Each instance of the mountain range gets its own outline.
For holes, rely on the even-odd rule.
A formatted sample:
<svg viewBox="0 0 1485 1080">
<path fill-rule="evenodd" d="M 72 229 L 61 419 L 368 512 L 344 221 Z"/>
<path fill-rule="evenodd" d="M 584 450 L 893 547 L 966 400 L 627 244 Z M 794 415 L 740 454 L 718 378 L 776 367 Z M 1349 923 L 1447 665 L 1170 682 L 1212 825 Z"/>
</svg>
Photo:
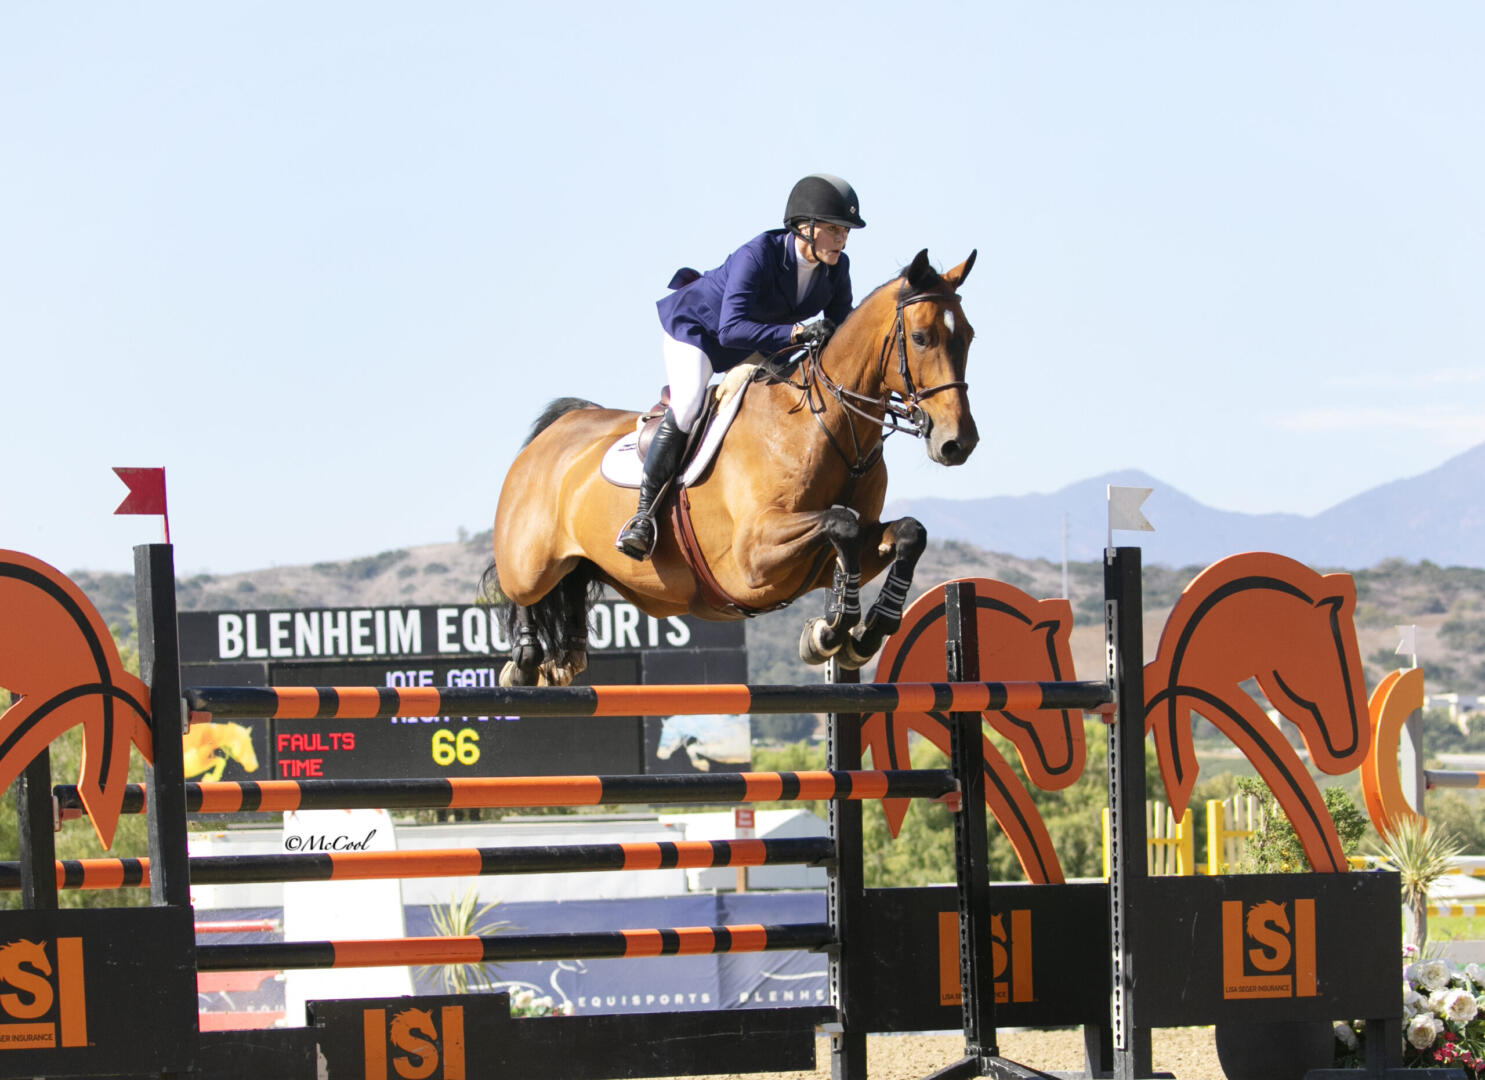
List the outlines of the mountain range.
<svg viewBox="0 0 1485 1080">
<path fill-rule="evenodd" d="M 1485 444 L 1481 444 L 1422 474 L 1379 485 L 1312 516 L 1285 513 L 1251 514 L 1212 509 L 1142 470 L 1121 470 L 1075 483 L 1051 493 L 969 499 L 928 498 L 889 500 L 884 517 L 909 515 L 924 523 L 931 539 L 964 541 L 988 550 L 1025 558 L 1062 559 L 1065 519 L 1068 558 L 1077 561 L 1098 559 L 1107 540 L 1106 486 L 1110 485 L 1154 488 L 1141 510 L 1156 530 L 1152 533 L 1115 533 L 1114 543 L 1141 546 L 1144 563 L 1202 567 L 1224 556 L 1249 549 L 1279 552 L 1317 567 L 1356 569 L 1370 567 L 1390 558 L 1448 566 L 1485 567 Z"/>
</svg>

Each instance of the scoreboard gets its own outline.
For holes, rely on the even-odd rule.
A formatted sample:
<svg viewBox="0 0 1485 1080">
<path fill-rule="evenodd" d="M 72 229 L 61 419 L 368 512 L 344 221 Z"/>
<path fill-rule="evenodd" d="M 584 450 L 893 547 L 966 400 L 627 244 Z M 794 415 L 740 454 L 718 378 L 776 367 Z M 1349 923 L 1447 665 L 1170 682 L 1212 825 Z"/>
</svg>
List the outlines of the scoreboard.
<svg viewBox="0 0 1485 1080">
<path fill-rule="evenodd" d="M 747 717 L 530 717 L 494 715 L 370 720 L 266 719 L 194 725 L 186 740 L 187 779 L 351 779 L 663 773 L 746 770 L 751 742 Z M 183 686 L 495 686 L 509 652 L 499 608 L 483 605 L 180 612 L 179 619 Z M 707 622 L 687 616 L 656 619 L 624 601 L 602 600 L 594 604 L 589 621 L 589 665 L 576 684 L 746 683 L 747 661 L 742 622 Z"/>
</svg>

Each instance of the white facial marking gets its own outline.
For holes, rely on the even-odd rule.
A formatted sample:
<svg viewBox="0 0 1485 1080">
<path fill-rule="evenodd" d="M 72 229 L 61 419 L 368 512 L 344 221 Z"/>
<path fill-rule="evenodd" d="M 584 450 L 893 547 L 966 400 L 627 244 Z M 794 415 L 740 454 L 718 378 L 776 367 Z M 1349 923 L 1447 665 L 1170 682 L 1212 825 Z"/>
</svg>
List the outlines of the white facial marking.
<svg viewBox="0 0 1485 1080">
<path fill-rule="evenodd" d="M 943 311 L 944 323 L 951 336 L 955 330 L 955 320 L 952 311 Z"/>
</svg>

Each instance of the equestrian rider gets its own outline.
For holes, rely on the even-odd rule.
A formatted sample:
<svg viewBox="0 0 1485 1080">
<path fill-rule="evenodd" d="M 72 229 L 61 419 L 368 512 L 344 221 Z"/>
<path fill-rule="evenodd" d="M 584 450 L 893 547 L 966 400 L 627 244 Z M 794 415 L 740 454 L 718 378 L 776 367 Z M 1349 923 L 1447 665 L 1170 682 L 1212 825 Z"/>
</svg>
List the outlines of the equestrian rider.
<svg viewBox="0 0 1485 1080">
<path fill-rule="evenodd" d="M 843 251 L 850 228 L 864 228 L 855 191 L 844 179 L 827 174 L 812 174 L 795 184 L 787 200 L 783 228 L 766 231 L 733 252 L 722 265 L 699 276 L 682 271 L 672 283 L 674 291 L 656 304 L 664 331 L 662 350 L 670 392 L 669 404 L 646 454 L 636 513 L 617 536 L 616 549 L 639 561 L 649 558 L 656 540 L 655 501 L 677 470 L 690 432 L 701 411 L 711 375 L 745 362 L 758 362 L 795 346 L 822 345 L 853 307 L 848 259 Z M 823 312 L 823 317 L 807 326 L 803 322 Z"/>
</svg>

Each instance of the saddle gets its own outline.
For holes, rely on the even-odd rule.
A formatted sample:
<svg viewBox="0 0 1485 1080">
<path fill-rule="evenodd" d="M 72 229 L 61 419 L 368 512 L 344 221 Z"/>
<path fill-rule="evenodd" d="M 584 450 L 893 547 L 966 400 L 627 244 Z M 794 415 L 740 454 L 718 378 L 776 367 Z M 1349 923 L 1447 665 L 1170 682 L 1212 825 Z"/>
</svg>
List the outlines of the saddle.
<svg viewBox="0 0 1485 1080">
<path fill-rule="evenodd" d="M 711 572 L 692 522 L 688 487 L 701 479 L 712 463 L 728 429 L 742 403 L 745 391 L 758 372 L 758 365 L 742 364 L 729 370 L 721 382 L 706 395 L 701 416 L 693 427 L 678 475 L 669 492 L 663 496 L 662 508 L 667 505 L 682 557 L 694 575 L 707 604 L 718 613 L 734 618 L 749 616 L 782 607 L 782 603 L 766 609 L 750 608 L 729 595 Z M 662 393 L 661 401 L 638 419 L 635 430 L 620 437 L 606 452 L 599 467 L 604 478 L 617 486 L 638 488 L 643 474 L 643 459 L 668 404 L 668 386 Z"/>
<path fill-rule="evenodd" d="M 707 393 L 701 413 L 688 441 L 677 483 L 682 488 L 700 480 L 714 459 L 727 430 L 741 405 L 746 388 L 757 369 L 757 365 L 743 364 L 729 370 L 722 380 Z M 669 401 L 669 386 L 663 389 L 660 401 L 639 417 L 634 430 L 623 435 L 612 444 L 602 458 L 600 470 L 605 479 L 616 486 L 638 489 L 643 473 L 643 461 Z"/>
</svg>

